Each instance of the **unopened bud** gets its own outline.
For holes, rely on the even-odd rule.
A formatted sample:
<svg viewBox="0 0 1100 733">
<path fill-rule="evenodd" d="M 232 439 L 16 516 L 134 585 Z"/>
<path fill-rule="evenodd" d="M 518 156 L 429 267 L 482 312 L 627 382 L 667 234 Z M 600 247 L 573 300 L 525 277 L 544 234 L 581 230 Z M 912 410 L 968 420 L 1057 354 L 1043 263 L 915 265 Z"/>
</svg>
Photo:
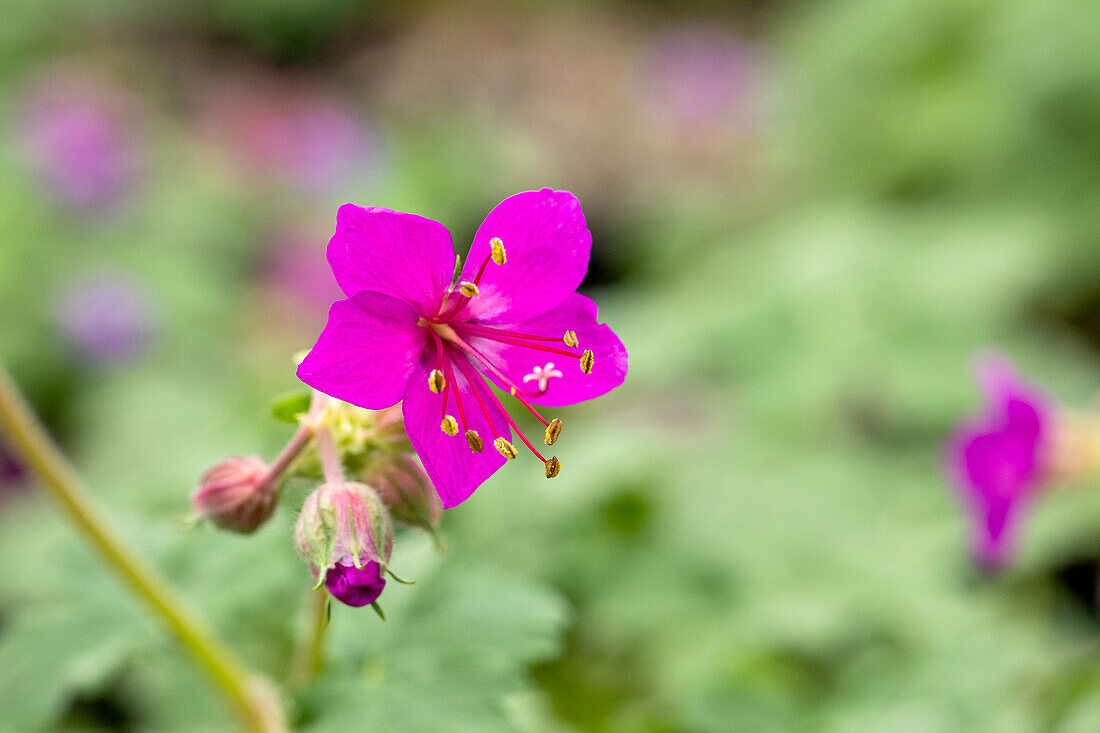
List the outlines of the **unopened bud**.
<svg viewBox="0 0 1100 733">
<path fill-rule="evenodd" d="M 517 458 L 517 453 L 513 445 L 508 441 L 502 437 L 498 437 L 494 441 L 493 445 L 504 457 L 510 460 Z"/>
<path fill-rule="evenodd" d="M 264 461 L 256 457 L 231 457 L 212 467 L 203 475 L 199 486 L 192 494 L 191 498 L 194 509 L 199 518 L 206 519 L 223 528 L 242 533 L 252 532 L 266 521 L 273 513 L 277 497 L 276 489 L 271 481 L 267 481 L 268 467 Z"/>
<path fill-rule="evenodd" d="M 432 392 L 437 394 L 442 393 L 446 385 L 446 381 L 443 372 L 438 369 L 433 369 L 429 374 L 428 380 L 429 388 Z"/>
<path fill-rule="evenodd" d="M 394 519 L 408 525 L 433 530 L 439 525 L 442 513 L 440 500 L 429 478 L 417 458 L 412 453 L 382 454 L 370 467 L 364 477 L 366 482 L 375 488 Z"/>
<path fill-rule="evenodd" d="M 376 599 L 385 582 L 381 575 L 387 564 L 392 550 L 392 520 L 379 496 L 365 484 L 353 482 L 324 483 L 306 498 L 295 528 L 295 543 L 299 553 L 336 598 L 350 605 L 366 605 Z"/>
<path fill-rule="evenodd" d="M 498 237 L 492 237 L 489 242 L 491 250 L 491 257 L 494 263 L 499 266 L 505 264 L 506 260 L 506 254 L 502 240 Z"/>
<path fill-rule="evenodd" d="M 483 442 L 479 434 L 474 430 L 466 430 L 465 437 L 471 451 L 480 453 L 483 449 Z"/>
<path fill-rule="evenodd" d="M 471 298 L 477 296 L 479 293 L 479 289 L 476 283 L 466 281 L 462 281 L 459 286 L 459 290 L 462 295 Z"/>
<path fill-rule="evenodd" d="M 545 430 L 544 441 L 546 445 L 553 445 L 558 438 L 562 430 L 562 421 L 558 418 L 553 418 Z"/>
</svg>

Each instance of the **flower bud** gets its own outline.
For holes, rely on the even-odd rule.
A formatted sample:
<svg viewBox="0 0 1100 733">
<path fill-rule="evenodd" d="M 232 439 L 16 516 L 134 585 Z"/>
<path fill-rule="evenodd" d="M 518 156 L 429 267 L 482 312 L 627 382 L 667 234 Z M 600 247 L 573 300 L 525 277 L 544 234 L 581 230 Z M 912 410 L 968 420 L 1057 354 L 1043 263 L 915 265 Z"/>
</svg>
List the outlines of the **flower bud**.
<svg viewBox="0 0 1100 733">
<path fill-rule="evenodd" d="M 204 473 L 199 486 L 191 496 L 194 509 L 199 518 L 209 520 L 223 528 L 242 533 L 252 532 L 267 520 L 273 513 L 277 497 L 277 492 L 272 482 L 267 481 L 268 465 L 258 457 L 231 457 L 214 466 Z"/>
<path fill-rule="evenodd" d="M 389 514 L 378 495 L 365 484 L 352 482 L 324 483 L 306 498 L 295 529 L 295 543 L 300 554 L 316 572 L 319 582 L 324 582 L 335 597 L 349 605 L 365 605 L 374 601 L 385 582 L 380 573 L 385 569 L 392 550 L 392 524 Z"/>
<path fill-rule="evenodd" d="M 400 453 L 396 454 L 384 454 L 372 463 L 364 477 L 365 481 L 376 489 L 394 519 L 407 525 L 419 527 L 432 532 L 439 525 L 442 514 L 442 504 L 430 480 L 417 458 L 411 454 Z"/>
</svg>

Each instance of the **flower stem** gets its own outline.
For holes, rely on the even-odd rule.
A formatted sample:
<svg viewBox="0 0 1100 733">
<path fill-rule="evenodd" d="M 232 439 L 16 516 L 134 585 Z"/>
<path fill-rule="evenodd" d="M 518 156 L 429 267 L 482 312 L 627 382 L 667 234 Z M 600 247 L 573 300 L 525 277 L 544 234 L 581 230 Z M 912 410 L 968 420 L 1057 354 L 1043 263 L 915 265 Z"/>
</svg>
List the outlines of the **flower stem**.
<svg viewBox="0 0 1100 733">
<path fill-rule="evenodd" d="M 215 636 L 204 620 L 193 611 L 169 582 L 115 531 L 93 501 L 72 467 L 53 442 L 4 368 L 0 363 L 0 425 L 25 462 L 31 467 L 42 485 L 97 553 L 154 612 L 230 701 L 247 729 L 259 731 L 286 731 L 284 715 L 273 686 L 265 678 L 251 670 Z"/>
<path fill-rule="evenodd" d="M 327 425 L 322 425 L 317 428 L 317 446 L 322 468 L 322 472 L 326 483 L 342 483 L 345 479 L 342 467 L 332 431 Z"/>
<path fill-rule="evenodd" d="M 266 474 L 257 490 L 266 489 L 270 484 L 278 481 L 308 445 L 313 438 L 315 430 L 313 425 L 308 421 L 304 421 L 297 430 L 283 450 L 270 465 Z"/>
<path fill-rule="evenodd" d="M 288 678 L 288 687 L 297 688 L 306 685 L 323 668 L 323 648 L 324 632 L 328 624 L 328 615 L 329 593 L 323 588 L 319 590 L 310 589 L 307 599 L 307 615 L 305 631 L 294 653 Z"/>
</svg>

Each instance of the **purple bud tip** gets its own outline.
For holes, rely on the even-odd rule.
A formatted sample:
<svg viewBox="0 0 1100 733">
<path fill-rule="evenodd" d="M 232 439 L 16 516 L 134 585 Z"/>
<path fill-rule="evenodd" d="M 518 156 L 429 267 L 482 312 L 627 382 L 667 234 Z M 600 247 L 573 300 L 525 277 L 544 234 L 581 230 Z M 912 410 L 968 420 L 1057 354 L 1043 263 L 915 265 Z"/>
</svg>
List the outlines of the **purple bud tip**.
<svg viewBox="0 0 1100 733">
<path fill-rule="evenodd" d="M 350 606 L 361 607 L 372 603 L 378 598 L 385 586 L 386 581 L 383 576 L 381 567 L 377 562 L 371 561 L 360 570 L 352 565 L 338 564 L 327 571 L 325 584 L 330 593 L 338 600 Z"/>
</svg>

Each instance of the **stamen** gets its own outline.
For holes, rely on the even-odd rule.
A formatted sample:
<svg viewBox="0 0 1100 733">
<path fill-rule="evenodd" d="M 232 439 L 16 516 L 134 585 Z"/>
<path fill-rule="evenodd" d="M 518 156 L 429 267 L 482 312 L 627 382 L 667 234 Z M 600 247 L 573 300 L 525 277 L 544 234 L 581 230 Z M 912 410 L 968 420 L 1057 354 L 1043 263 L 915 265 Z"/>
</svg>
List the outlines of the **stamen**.
<svg viewBox="0 0 1100 733">
<path fill-rule="evenodd" d="M 593 367 L 594 356 L 592 350 L 585 350 L 581 356 L 580 363 L 581 370 L 586 374 L 590 374 Z"/>
<path fill-rule="evenodd" d="M 463 373 L 482 406 L 479 389 L 483 390 L 490 400 L 503 416 L 507 423 L 515 432 L 526 446 L 544 463 L 546 459 L 538 452 L 509 414 L 489 387 L 477 375 L 472 364 L 458 360 L 456 363 Z M 488 410 L 486 416 L 488 420 Z"/>
<path fill-rule="evenodd" d="M 446 381 L 443 372 L 438 368 L 432 370 L 429 375 L 428 380 L 429 389 L 436 394 L 442 393 L 446 385 Z"/>
<path fill-rule="evenodd" d="M 471 299 L 479 293 L 478 286 L 490 259 L 496 262 L 496 249 L 491 246 L 492 250 L 482 263 L 473 281 L 462 281 L 458 289 L 460 296 L 455 298 L 453 304 L 442 314 L 436 316 L 433 321 L 437 323 L 444 323 L 454 318 Z M 503 250 L 501 246 L 501 259 L 503 260 Z M 502 260 L 496 264 L 503 264 Z"/>
<path fill-rule="evenodd" d="M 545 472 L 546 478 L 550 479 L 555 477 L 559 474 L 561 467 L 560 460 L 555 456 L 545 462 Z"/>
<path fill-rule="evenodd" d="M 567 346 L 574 348 L 578 347 L 579 343 L 577 335 L 574 331 L 570 330 L 566 330 L 562 339 Z"/>
<path fill-rule="evenodd" d="M 494 263 L 500 266 L 504 265 L 506 261 L 506 253 L 502 241 L 499 237 L 494 237 L 490 239 L 489 243 L 491 250 L 491 257 Z"/>
<path fill-rule="evenodd" d="M 513 333 L 504 329 L 494 328 L 488 328 L 463 322 L 460 326 L 464 332 L 489 340 L 530 349 L 563 355 L 579 359 L 582 355 L 572 352 L 539 344 L 527 343 L 525 341 L 562 341 L 559 338 Z"/>
<path fill-rule="evenodd" d="M 494 436 L 497 436 L 499 433 L 485 404 L 477 387 L 482 383 L 469 364 L 467 360 L 463 358 L 455 363 L 466 378 L 471 390 L 481 409 L 486 422 Z"/>
<path fill-rule="evenodd" d="M 493 446 L 507 459 L 512 460 L 517 457 L 517 453 L 513 445 L 508 441 L 502 437 L 499 437 L 494 440 Z"/>
<path fill-rule="evenodd" d="M 435 329 L 429 329 L 434 336 L 439 355 L 439 360 L 445 373 L 445 382 L 448 384 L 447 395 L 444 395 L 444 402 L 443 409 L 446 410 L 446 397 L 453 391 L 460 421 L 463 429 L 467 429 L 468 425 L 462 403 L 460 391 L 454 378 L 449 359 L 446 358 L 442 341 L 438 333 Z M 453 390 L 448 387 L 452 384 L 456 385 Z"/>
<path fill-rule="evenodd" d="M 496 376 L 515 398 L 519 401 L 541 422 L 545 425 L 550 424 L 527 400 L 518 386 L 496 368 L 483 354 L 463 340 L 450 328 L 447 338 L 457 345 L 476 359 L 488 369 L 492 374 Z M 468 380 L 472 379 L 467 375 Z"/>
<path fill-rule="evenodd" d="M 478 453 L 482 452 L 484 446 L 481 438 L 477 431 L 472 429 L 466 431 L 465 436 L 466 440 L 471 451 Z"/>
<path fill-rule="evenodd" d="M 461 323 L 463 330 L 477 335 L 496 336 L 504 335 L 510 338 L 553 342 L 563 340 L 558 337 L 528 334 L 512 331 L 507 329 L 486 327 L 470 323 Z"/>
<path fill-rule="evenodd" d="M 560 419 L 554 418 L 546 428 L 544 441 L 546 445 L 553 445 L 558 438 L 562 430 L 562 423 Z"/>
<path fill-rule="evenodd" d="M 512 337 L 500 335 L 495 335 L 475 334 L 485 339 L 507 344 L 545 352 L 552 353 L 579 359 L 582 355 L 556 348 L 535 344 L 528 343 Z"/>
<path fill-rule="evenodd" d="M 449 415 L 445 415 L 441 422 L 441 428 L 443 432 L 452 437 L 458 434 L 458 425 L 453 416 Z"/>
</svg>

